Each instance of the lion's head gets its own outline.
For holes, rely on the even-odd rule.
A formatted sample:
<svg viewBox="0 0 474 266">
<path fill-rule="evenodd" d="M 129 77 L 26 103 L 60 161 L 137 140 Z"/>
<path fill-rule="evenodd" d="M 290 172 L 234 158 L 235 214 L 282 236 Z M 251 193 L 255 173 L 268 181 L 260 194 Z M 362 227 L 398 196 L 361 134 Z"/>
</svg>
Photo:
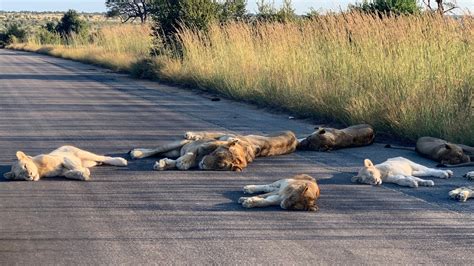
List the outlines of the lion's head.
<svg viewBox="0 0 474 266">
<path fill-rule="evenodd" d="M 379 169 L 377 169 L 369 159 L 365 159 L 364 162 L 364 167 L 359 171 L 357 175 L 352 177 L 351 180 L 352 182 L 356 182 L 373 185 L 381 185 L 382 183 L 382 175 Z"/>
<path fill-rule="evenodd" d="M 333 147 L 335 146 L 336 142 L 335 135 L 331 132 L 330 132 L 323 128 L 321 128 L 315 127 L 316 131 L 299 143 L 299 148 L 301 149 L 314 150 L 319 150 L 324 151 L 329 150 Z"/>
<path fill-rule="evenodd" d="M 4 178 L 11 180 L 20 180 L 35 181 L 39 179 L 39 175 L 37 166 L 33 161 L 31 157 L 20 151 L 16 152 L 17 161 L 11 166 L 11 171 L 4 174 Z"/>
<path fill-rule="evenodd" d="M 247 165 L 247 158 L 246 149 L 241 145 L 237 139 L 232 139 L 226 144 L 220 146 L 211 153 L 203 157 L 199 164 L 199 168 L 203 170 L 221 170 L 242 171 Z"/>
<path fill-rule="evenodd" d="M 298 180 L 288 185 L 283 192 L 284 198 L 281 202 L 280 206 L 284 209 L 290 210 L 311 211 L 317 211 L 318 208 L 315 201 L 319 198 L 320 192 L 319 187 L 315 181 Z"/>
<path fill-rule="evenodd" d="M 445 164 L 455 164 L 466 163 L 470 162 L 470 157 L 464 153 L 462 148 L 459 146 L 454 144 L 448 143 L 446 143 L 445 145 L 438 150 L 438 154 L 440 163 Z"/>
</svg>

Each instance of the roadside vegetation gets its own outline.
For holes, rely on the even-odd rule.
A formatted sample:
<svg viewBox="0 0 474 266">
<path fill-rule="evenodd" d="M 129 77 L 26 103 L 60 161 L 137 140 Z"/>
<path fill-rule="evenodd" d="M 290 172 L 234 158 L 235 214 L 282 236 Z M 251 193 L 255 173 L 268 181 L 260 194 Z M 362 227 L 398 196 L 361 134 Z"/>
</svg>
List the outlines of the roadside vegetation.
<svg viewBox="0 0 474 266">
<path fill-rule="evenodd" d="M 49 31 L 51 38 L 42 38 L 40 34 L 30 35 L 25 41 L 10 44 L 10 48 L 46 53 L 56 56 L 97 64 L 117 70 L 130 72 L 138 76 L 198 87 L 204 90 L 217 92 L 232 98 L 287 110 L 302 116 L 328 119 L 346 124 L 370 123 L 379 130 L 414 139 L 426 135 L 440 137 L 451 141 L 474 145 L 474 20 L 471 16 L 455 17 L 442 16 L 439 11 L 422 12 L 404 0 L 403 11 L 396 13 L 372 11 L 375 6 L 365 6 L 366 10 L 358 10 L 341 14 L 324 14 L 310 13 L 304 18 L 296 16 L 289 5 L 279 10 L 269 5 L 261 7 L 261 13 L 251 16 L 235 12 L 228 16 L 236 19 L 223 19 L 221 11 L 218 17 L 203 16 L 192 6 L 186 6 L 195 13 L 184 14 L 200 23 L 188 24 L 170 24 L 169 33 L 159 27 L 160 16 L 165 19 L 172 15 L 183 16 L 183 12 L 152 15 L 156 24 L 119 24 L 89 31 L 87 35 L 73 33 L 64 38 L 61 34 Z"/>
</svg>

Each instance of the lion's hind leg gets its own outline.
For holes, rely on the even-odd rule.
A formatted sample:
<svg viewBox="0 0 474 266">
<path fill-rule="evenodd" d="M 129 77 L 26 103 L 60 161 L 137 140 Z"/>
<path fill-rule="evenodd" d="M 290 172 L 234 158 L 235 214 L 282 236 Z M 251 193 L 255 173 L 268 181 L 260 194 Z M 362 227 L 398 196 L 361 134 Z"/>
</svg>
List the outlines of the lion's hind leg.
<svg viewBox="0 0 474 266">
<path fill-rule="evenodd" d="M 118 157 L 112 157 L 108 156 L 100 155 L 87 151 L 71 146 L 64 146 L 57 150 L 64 152 L 71 153 L 82 161 L 84 167 L 92 167 L 96 165 L 102 164 L 106 164 L 116 166 L 127 166 L 127 162 L 124 158 Z"/>
<path fill-rule="evenodd" d="M 411 166 L 413 170 L 412 174 L 413 176 L 422 177 L 432 176 L 442 178 L 444 179 L 449 178 L 453 176 L 453 172 L 450 170 L 442 170 L 430 168 L 410 161 L 410 166 Z"/>
<path fill-rule="evenodd" d="M 132 159 L 140 159 L 167 153 L 172 152 L 176 150 L 179 152 L 183 146 L 193 141 L 189 140 L 179 140 L 181 141 L 176 141 L 159 146 L 158 147 L 153 149 L 139 148 L 134 149 L 129 152 Z"/>
<path fill-rule="evenodd" d="M 189 132 L 185 132 L 184 137 L 185 139 L 190 140 L 212 139 L 218 139 L 223 136 L 228 135 L 228 133 L 215 131 L 198 131 L 194 132 L 188 131 Z"/>
<path fill-rule="evenodd" d="M 468 199 L 474 197 L 474 186 L 469 186 L 471 187 L 462 187 L 452 190 L 449 192 L 449 196 L 453 199 L 455 199 L 461 202 L 466 202 L 467 200 Z"/>
<path fill-rule="evenodd" d="M 283 179 L 284 180 L 279 180 L 275 182 L 269 184 L 261 185 L 248 185 L 244 186 L 243 191 L 246 194 L 252 194 L 265 192 L 266 193 L 270 192 L 277 191 L 280 189 L 281 185 L 285 180 Z"/>
</svg>

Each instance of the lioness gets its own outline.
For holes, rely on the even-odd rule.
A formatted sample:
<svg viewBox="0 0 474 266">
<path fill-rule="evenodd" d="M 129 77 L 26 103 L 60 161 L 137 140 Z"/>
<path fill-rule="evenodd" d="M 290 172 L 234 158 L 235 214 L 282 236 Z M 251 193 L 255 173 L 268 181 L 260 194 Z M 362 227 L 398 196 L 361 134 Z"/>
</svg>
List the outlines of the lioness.
<svg viewBox="0 0 474 266">
<path fill-rule="evenodd" d="M 275 205 L 280 205 L 281 208 L 289 210 L 317 211 L 318 209 L 316 202 L 320 195 L 320 190 L 315 179 L 308 175 L 300 174 L 288 179 L 282 179 L 273 183 L 265 185 L 248 185 L 243 188 L 244 193 L 251 194 L 265 192 L 265 194 L 263 194 L 251 197 L 240 197 L 238 203 L 247 208 L 263 207 Z"/>
<path fill-rule="evenodd" d="M 461 202 L 466 202 L 469 198 L 473 198 L 474 196 L 474 186 L 468 186 L 466 187 L 461 187 L 453 190 L 449 192 L 449 196 L 453 199 L 455 199 Z"/>
<path fill-rule="evenodd" d="M 429 168 L 419 164 L 417 164 L 403 157 L 397 157 L 395 158 L 391 158 L 380 164 L 375 165 L 368 159 L 364 159 L 364 167 L 359 171 L 357 175 L 351 178 L 351 182 L 356 182 L 374 185 L 380 185 L 382 182 L 393 183 L 403 186 L 415 187 L 422 186 L 434 186 L 434 182 L 431 180 L 424 180 L 417 177 L 432 176 L 443 178 L 450 178 L 454 173 L 450 170 L 441 170 Z"/>
<path fill-rule="evenodd" d="M 69 179 L 82 180 L 86 181 L 90 179 L 90 172 L 88 168 L 98 165 L 103 164 L 118 166 L 126 166 L 128 162 L 124 159 L 119 157 L 111 157 L 94 154 L 72 146 L 63 146 L 47 154 L 43 154 L 32 157 L 20 151 L 16 152 L 17 161 L 11 166 L 11 171 L 4 174 L 4 178 L 12 180 L 18 180 L 37 181 L 44 177 L 63 176 Z"/>
<path fill-rule="evenodd" d="M 309 136 L 303 139 L 299 139 L 298 149 L 305 150 L 325 151 L 343 148 L 369 145 L 373 143 L 375 137 L 375 133 L 372 127 L 367 124 L 361 124 L 359 125 L 355 125 L 341 130 L 332 128 L 314 128 L 317 130 Z"/>
<path fill-rule="evenodd" d="M 173 142 L 159 147 L 155 149 L 135 149 L 130 152 L 131 157 L 135 159 L 158 155 L 166 157 L 155 163 L 154 169 L 159 170 L 176 169 L 183 170 L 187 170 L 194 167 L 198 167 L 203 170 L 221 170 L 242 171 L 251 162 L 257 157 L 262 157 L 279 155 L 291 153 L 296 149 L 297 141 L 296 136 L 289 131 L 272 134 L 266 136 L 252 135 L 238 135 L 220 132 L 185 132 L 185 140 Z"/>
<path fill-rule="evenodd" d="M 420 137 L 417 141 L 415 151 L 422 156 L 440 163 L 438 167 L 444 166 L 445 167 L 457 167 L 470 166 L 474 165 L 474 148 L 466 145 L 460 144 L 456 144 L 440 139 L 432 137 Z M 413 150 L 413 148 L 403 147 L 398 147 L 387 144 L 385 147 L 390 148 Z"/>
</svg>

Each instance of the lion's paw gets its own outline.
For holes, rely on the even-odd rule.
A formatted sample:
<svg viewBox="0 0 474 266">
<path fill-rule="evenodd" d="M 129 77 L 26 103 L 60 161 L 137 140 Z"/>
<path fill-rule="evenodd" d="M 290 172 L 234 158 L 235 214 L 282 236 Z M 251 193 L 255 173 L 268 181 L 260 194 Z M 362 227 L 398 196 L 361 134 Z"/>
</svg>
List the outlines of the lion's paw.
<svg viewBox="0 0 474 266">
<path fill-rule="evenodd" d="M 451 178 L 453 175 L 453 171 L 449 170 L 444 170 L 446 171 L 442 171 L 439 177 L 444 179 Z"/>
<path fill-rule="evenodd" d="M 473 181 L 474 181 L 474 171 L 472 171 L 467 173 L 463 176 L 466 177 L 468 180 Z"/>
<path fill-rule="evenodd" d="M 130 151 L 130 157 L 133 159 L 139 159 L 143 157 L 144 153 L 139 149 L 134 149 Z"/>
<path fill-rule="evenodd" d="M 251 194 L 255 193 L 255 185 L 247 185 L 243 187 L 243 192 L 246 194 Z"/>
<path fill-rule="evenodd" d="M 240 197 L 238 201 L 239 204 L 242 204 L 244 201 L 248 199 L 248 197 Z"/>
<path fill-rule="evenodd" d="M 154 170 L 161 171 L 166 170 L 167 162 L 166 164 L 166 159 L 162 159 L 160 160 L 155 162 L 154 166 L 153 167 Z"/>
<path fill-rule="evenodd" d="M 127 166 L 128 164 L 127 160 L 123 158 L 119 157 L 115 157 L 114 160 L 116 160 L 117 164 L 116 166 Z"/>
<path fill-rule="evenodd" d="M 246 208 L 251 208 L 255 206 L 255 204 L 256 200 L 253 198 L 248 198 L 246 199 L 242 202 L 242 206 Z"/>
<path fill-rule="evenodd" d="M 433 187 L 435 185 L 434 182 L 435 181 L 429 180 L 425 180 L 421 185 L 429 187 Z"/>
<path fill-rule="evenodd" d="M 184 138 L 188 140 L 197 140 L 201 139 L 201 136 L 198 135 L 192 132 L 187 132 L 184 134 Z"/>
</svg>

